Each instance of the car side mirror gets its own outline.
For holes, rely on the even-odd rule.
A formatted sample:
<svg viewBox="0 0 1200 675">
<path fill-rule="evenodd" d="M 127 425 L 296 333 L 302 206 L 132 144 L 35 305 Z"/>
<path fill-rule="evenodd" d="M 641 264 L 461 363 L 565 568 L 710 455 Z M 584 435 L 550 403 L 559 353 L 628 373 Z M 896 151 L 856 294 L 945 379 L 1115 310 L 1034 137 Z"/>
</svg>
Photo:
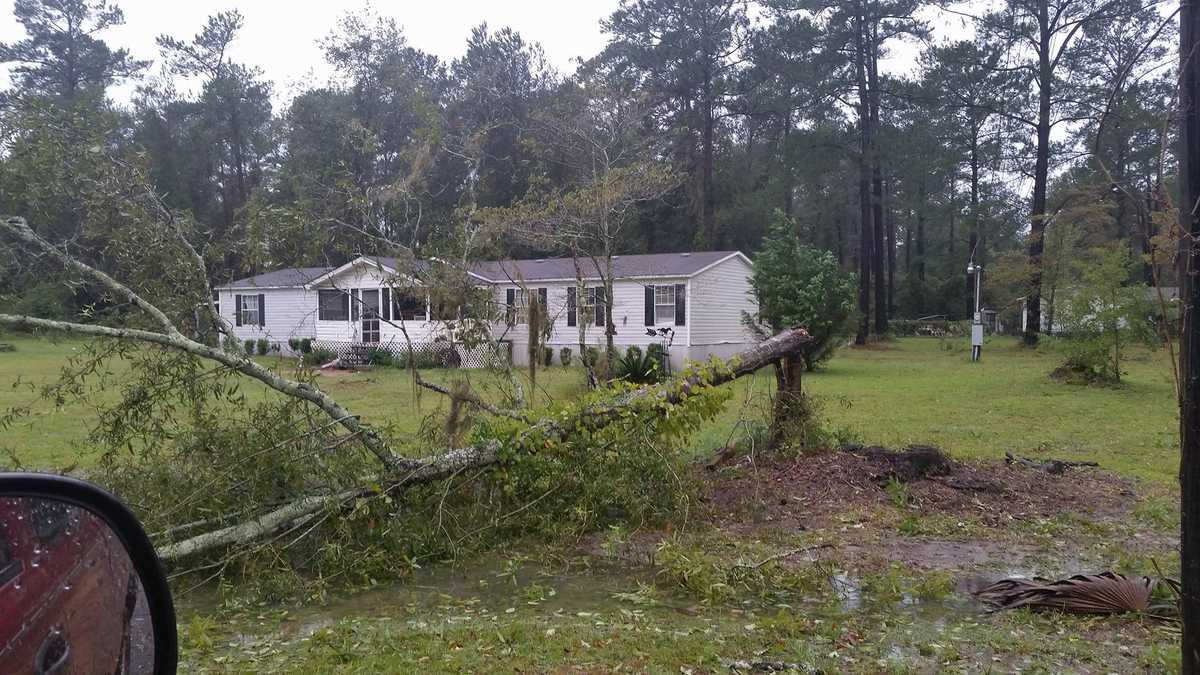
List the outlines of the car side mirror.
<svg viewBox="0 0 1200 675">
<path fill-rule="evenodd" d="M 115 497 L 92 484 L 65 476 L 31 473 L 0 473 L 0 673 L 51 675 L 84 674 L 157 675 L 177 672 L 177 639 L 174 609 L 167 580 L 153 547 L 137 518 Z"/>
</svg>

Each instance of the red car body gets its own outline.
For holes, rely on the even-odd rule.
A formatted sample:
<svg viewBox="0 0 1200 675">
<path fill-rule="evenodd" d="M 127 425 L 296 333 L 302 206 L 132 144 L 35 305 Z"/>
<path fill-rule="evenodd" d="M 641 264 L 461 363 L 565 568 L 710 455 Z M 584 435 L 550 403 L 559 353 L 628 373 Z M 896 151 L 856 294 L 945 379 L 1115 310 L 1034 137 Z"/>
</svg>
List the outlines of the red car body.
<svg viewBox="0 0 1200 675">
<path fill-rule="evenodd" d="M 45 675 L 126 673 L 128 669 L 129 624 L 137 589 L 133 567 L 124 546 L 107 525 L 91 513 L 63 502 L 17 497 L 0 498 L 0 673 Z"/>
</svg>

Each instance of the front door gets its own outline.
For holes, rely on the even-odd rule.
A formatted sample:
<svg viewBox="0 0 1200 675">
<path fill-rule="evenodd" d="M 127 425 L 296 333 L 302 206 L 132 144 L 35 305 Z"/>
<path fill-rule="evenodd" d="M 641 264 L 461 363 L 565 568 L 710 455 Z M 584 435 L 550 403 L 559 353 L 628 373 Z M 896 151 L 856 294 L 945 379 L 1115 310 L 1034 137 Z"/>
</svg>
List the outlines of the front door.
<svg viewBox="0 0 1200 675">
<path fill-rule="evenodd" d="M 380 305 L 380 290 L 369 290 L 363 289 L 361 293 L 362 315 L 362 342 L 367 343 L 378 343 L 380 339 L 380 321 L 379 317 Z"/>
</svg>

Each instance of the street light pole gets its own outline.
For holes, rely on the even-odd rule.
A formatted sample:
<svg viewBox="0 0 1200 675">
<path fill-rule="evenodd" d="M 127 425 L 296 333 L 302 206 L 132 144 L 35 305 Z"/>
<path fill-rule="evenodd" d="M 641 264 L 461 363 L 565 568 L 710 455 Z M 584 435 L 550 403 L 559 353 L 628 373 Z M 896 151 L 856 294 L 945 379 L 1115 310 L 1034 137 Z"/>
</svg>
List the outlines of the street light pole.
<svg viewBox="0 0 1200 675">
<path fill-rule="evenodd" d="M 971 334 L 971 362 L 980 362 L 983 342 L 983 325 L 981 309 L 981 280 L 983 268 L 972 260 L 968 265 L 967 273 L 973 275 L 975 284 L 974 293 L 974 309 Z"/>
</svg>

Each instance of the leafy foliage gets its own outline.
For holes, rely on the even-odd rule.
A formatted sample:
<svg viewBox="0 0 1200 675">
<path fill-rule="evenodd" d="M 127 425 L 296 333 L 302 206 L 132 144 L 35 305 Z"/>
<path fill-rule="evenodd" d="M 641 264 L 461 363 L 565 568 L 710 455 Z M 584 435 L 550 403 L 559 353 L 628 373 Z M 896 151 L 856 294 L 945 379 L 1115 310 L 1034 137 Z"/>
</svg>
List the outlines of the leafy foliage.
<svg viewBox="0 0 1200 675">
<path fill-rule="evenodd" d="M 761 323 L 772 333 L 794 326 L 804 326 L 813 339 L 802 351 L 809 370 L 833 355 L 838 337 L 846 335 L 850 330 L 854 312 L 855 276 L 841 269 L 832 254 L 805 245 L 795 231 L 795 224 L 778 212 L 770 232 L 756 258 L 751 284 L 759 306 L 759 317 L 746 317 L 752 323 Z"/>
<path fill-rule="evenodd" d="M 661 366 L 661 361 L 649 352 L 643 352 L 641 348 L 635 345 L 629 347 L 615 362 L 614 375 L 618 380 L 635 384 L 648 384 L 660 381 L 665 373 Z"/>
<path fill-rule="evenodd" d="M 1120 382 L 1122 351 L 1132 342 L 1154 339 L 1154 329 L 1151 319 L 1153 312 L 1145 284 L 1130 283 L 1132 273 L 1131 258 L 1127 248 L 1121 245 L 1094 247 L 1078 264 L 1080 281 L 1068 290 L 1057 315 L 1065 335 L 1063 344 L 1066 355 L 1065 363 L 1055 373 L 1056 377 L 1086 383 Z"/>
</svg>

